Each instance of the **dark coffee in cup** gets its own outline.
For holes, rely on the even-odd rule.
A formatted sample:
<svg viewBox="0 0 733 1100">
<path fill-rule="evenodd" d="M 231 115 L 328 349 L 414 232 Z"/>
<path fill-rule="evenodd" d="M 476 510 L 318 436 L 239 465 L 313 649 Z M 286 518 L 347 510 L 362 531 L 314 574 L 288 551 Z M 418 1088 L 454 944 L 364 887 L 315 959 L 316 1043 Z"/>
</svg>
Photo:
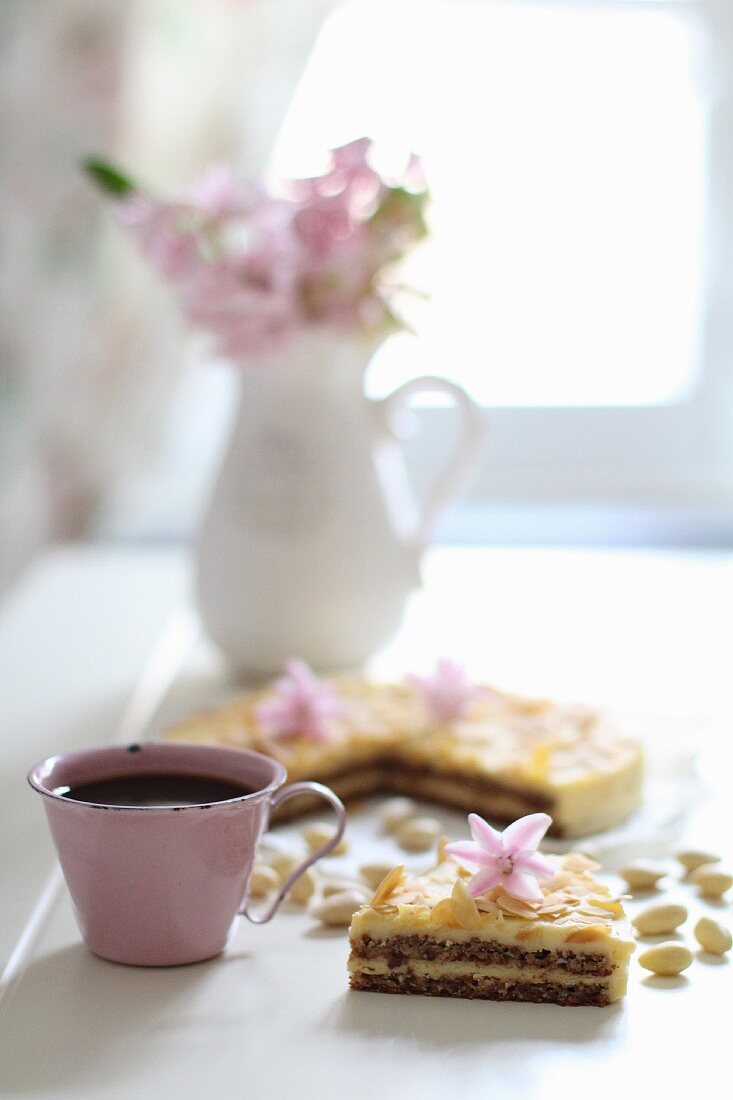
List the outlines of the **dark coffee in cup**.
<svg viewBox="0 0 733 1100">
<path fill-rule="evenodd" d="M 70 800 L 97 805 L 139 807 L 177 807 L 199 805 L 203 806 L 238 798 L 253 793 L 256 788 L 204 776 L 169 773 L 123 775 L 75 785 L 58 787 L 53 792 Z"/>
</svg>

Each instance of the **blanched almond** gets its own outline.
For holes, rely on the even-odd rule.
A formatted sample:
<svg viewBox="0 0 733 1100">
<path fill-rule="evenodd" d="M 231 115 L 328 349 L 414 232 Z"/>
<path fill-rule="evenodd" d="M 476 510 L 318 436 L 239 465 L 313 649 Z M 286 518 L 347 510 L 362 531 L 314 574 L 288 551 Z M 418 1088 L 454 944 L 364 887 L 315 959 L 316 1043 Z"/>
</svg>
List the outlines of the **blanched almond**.
<svg viewBox="0 0 733 1100">
<path fill-rule="evenodd" d="M 711 918 L 703 917 L 695 924 L 694 933 L 702 948 L 707 952 L 717 955 L 723 955 L 733 947 L 733 938 L 729 930 Z"/>
<path fill-rule="evenodd" d="M 252 870 L 249 885 L 249 895 L 256 898 L 265 896 L 271 891 L 281 884 L 281 877 L 274 868 L 263 863 L 255 863 Z"/>
<path fill-rule="evenodd" d="M 684 906 L 675 904 L 660 904 L 643 909 L 631 922 L 641 935 L 653 935 L 671 932 L 684 922 L 687 918 L 687 910 Z"/>
<path fill-rule="evenodd" d="M 360 865 L 359 871 L 362 878 L 371 889 L 375 890 L 393 868 L 394 863 L 372 863 Z"/>
<path fill-rule="evenodd" d="M 329 842 L 336 832 L 336 826 L 323 822 L 316 822 L 303 827 L 301 833 L 310 851 L 314 852 Z M 342 836 L 338 843 L 327 855 L 340 855 L 347 852 L 348 846 L 346 839 Z"/>
<path fill-rule="evenodd" d="M 305 905 L 315 892 L 316 886 L 315 876 L 311 870 L 307 869 L 298 878 L 288 892 L 287 896 L 287 900 L 301 905 Z"/>
<path fill-rule="evenodd" d="M 424 852 L 433 847 L 442 832 L 442 824 L 435 819 L 427 817 L 413 817 L 402 823 L 397 830 L 396 837 L 401 847 L 410 852 Z"/>
<path fill-rule="evenodd" d="M 702 895 L 707 898 L 720 899 L 733 885 L 733 875 L 710 864 L 705 864 L 696 868 L 690 876 L 690 881 L 699 887 Z"/>
<path fill-rule="evenodd" d="M 366 901 L 367 895 L 366 889 L 360 883 L 347 879 L 328 879 L 323 882 L 322 889 L 322 894 L 324 898 L 340 892 L 353 890 L 363 894 Z"/>
<path fill-rule="evenodd" d="M 279 873 L 281 879 L 285 879 L 295 868 L 300 860 L 294 854 L 287 852 L 280 852 L 272 856 L 268 861 L 270 865 Z"/>
<path fill-rule="evenodd" d="M 380 818 L 383 826 L 386 832 L 394 832 L 397 827 L 403 822 L 415 814 L 416 806 L 414 802 L 407 798 L 398 797 L 385 801 L 382 805 L 380 812 Z"/>
<path fill-rule="evenodd" d="M 664 868 L 647 860 L 639 859 L 627 864 L 620 872 L 621 876 L 626 882 L 631 890 L 653 889 L 659 881 L 665 874 Z"/>
<path fill-rule="evenodd" d="M 701 850 L 695 850 L 691 849 L 681 851 L 675 854 L 675 858 L 681 863 L 684 868 L 688 873 L 703 865 L 720 862 L 720 856 Z"/>
<path fill-rule="evenodd" d="M 314 906 L 311 910 L 312 915 L 322 923 L 332 926 L 349 926 L 354 913 L 365 904 L 363 897 L 355 891 L 344 891 L 330 896 Z"/>
<path fill-rule="evenodd" d="M 658 975 L 665 976 L 675 976 L 690 966 L 693 960 L 692 954 L 687 947 L 674 941 L 668 941 L 656 945 L 648 949 L 640 955 L 638 960 L 640 965 Z"/>
</svg>

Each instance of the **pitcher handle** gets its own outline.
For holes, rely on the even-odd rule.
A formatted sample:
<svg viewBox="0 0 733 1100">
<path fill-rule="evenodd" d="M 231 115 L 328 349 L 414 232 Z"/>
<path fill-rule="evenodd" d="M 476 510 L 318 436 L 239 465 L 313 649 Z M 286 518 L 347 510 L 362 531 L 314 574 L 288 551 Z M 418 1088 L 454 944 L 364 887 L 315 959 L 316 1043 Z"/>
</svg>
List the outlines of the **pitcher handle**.
<svg viewBox="0 0 733 1100">
<path fill-rule="evenodd" d="M 239 912 L 254 924 L 263 924 L 269 922 L 275 914 L 281 903 L 296 880 L 319 859 L 334 849 L 342 838 L 346 822 L 346 810 L 338 796 L 329 788 L 317 782 L 305 781 L 287 786 L 275 794 L 270 802 L 269 813 L 270 818 L 278 806 L 283 802 L 295 796 L 305 793 L 310 793 L 318 795 L 328 802 L 335 811 L 337 819 L 337 827 L 333 837 L 325 844 L 296 867 L 281 886 L 273 903 L 261 914 L 254 914 L 249 911 L 249 897 Z"/>
<path fill-rule="evenodd" d="M 439 515 L 470 480 L 478 461 L 485 436 L 485 424 L 481 409 L 462 386 L 443 377 L 426 375 L 409 380 L 395 390 L 381 402 L 384 421 L 391 435 L 399 441 L 404 441 L 394 424 L 411 397 L 421 393 L 440 392 L 447 394 L 456 406 L 460 416 L 459 432 L 455 447 L 445 466 L 438 472 L 428 493 L 420 523 L 414 537 L 416 548 L 420 552 L 430 543 Z"/>
</svg>

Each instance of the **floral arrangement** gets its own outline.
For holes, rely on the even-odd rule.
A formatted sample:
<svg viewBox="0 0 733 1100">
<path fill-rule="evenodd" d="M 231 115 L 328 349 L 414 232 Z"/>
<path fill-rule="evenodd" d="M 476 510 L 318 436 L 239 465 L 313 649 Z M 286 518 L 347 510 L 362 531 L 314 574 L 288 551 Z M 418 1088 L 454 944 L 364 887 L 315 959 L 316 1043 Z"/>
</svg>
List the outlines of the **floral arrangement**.
<svg viewBox="0 0 733 1100">
<path fill-rule="evenodd" d="M 401 287 L 394 271 L 411 247 L 427 234 L 424 212 L 428 194 L 420 162 L 413 154 L 400 178 L 387 180 L 369 164 L 370 139 L 363 138 L 332 150 L 325 173 L 312 178 L 283 181 L 276 190 L 261 185 L 238 186 L 228 168 L 218 165 L 208 170 L 184 200 L 164 200 L 149 194 L 114 167 L 101 160 L 89 160 L 84 167 L 98 186 L 112 199 L 119 222 L 131 233 L 145 257 L 176 291 L 188 323 L 215 336 L 220 354 L 240 360 L 261 355 L 279 347 L 311 325 L 324 324 L 340 330 L 379 333 L 401 326 L 393 304 Z"/>
</svg>

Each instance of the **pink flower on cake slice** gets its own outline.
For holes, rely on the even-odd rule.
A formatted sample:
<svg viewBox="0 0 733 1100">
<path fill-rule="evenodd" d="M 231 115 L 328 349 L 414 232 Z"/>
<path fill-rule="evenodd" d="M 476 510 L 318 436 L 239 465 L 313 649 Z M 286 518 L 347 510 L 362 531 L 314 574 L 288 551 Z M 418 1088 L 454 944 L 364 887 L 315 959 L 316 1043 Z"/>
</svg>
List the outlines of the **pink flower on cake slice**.
<svg viewBox="0 0 733 1100">
<path fill-rule="evenodd" d="M 285 674 L 275 682 L 274 695 L 260 702 L 255 708 L 254 714 L 257 721 L 271 736 L 282 738 L 304 737 L 316 741 L 328 741 L 333 733 L 332 723 L 343 713 L 343 704 L 337 699 L 333 689 L 329 684 L 319 680 L 305 662 L 295 659 L 285 664 Z"/>
<path fill-rule="evenodd" d="M 441 725 L 464 719 L 468 715 L 469 706 L 479 694 L 478 688 L 469 678 L 463 665 L 449 658 L 441 658 L 437 663 L 433 672 L 426 676 L 410 674 L 406 678 L 407 683 L 414 687 L 421 694 L 432 720 Z"/>
<path fill-rule="evenodd" d="M 507 826 L 501 833 L 476 814 L 468 814 L 468 821 L 473 841 L 449 843 L 445 848 L 446 853 L 476 872 L 468 883 L 468 890 L 475 899 L 495 887 L 501 886 L 506 893 L 517 899 L 530 903 L 542 900 L 543 894 L 537 879 L 552 878 L 554 872 L 552 865 L 536 850 L 552 821 L 548 814 L 536 813 L 521 818 Z"/>
</svg>

